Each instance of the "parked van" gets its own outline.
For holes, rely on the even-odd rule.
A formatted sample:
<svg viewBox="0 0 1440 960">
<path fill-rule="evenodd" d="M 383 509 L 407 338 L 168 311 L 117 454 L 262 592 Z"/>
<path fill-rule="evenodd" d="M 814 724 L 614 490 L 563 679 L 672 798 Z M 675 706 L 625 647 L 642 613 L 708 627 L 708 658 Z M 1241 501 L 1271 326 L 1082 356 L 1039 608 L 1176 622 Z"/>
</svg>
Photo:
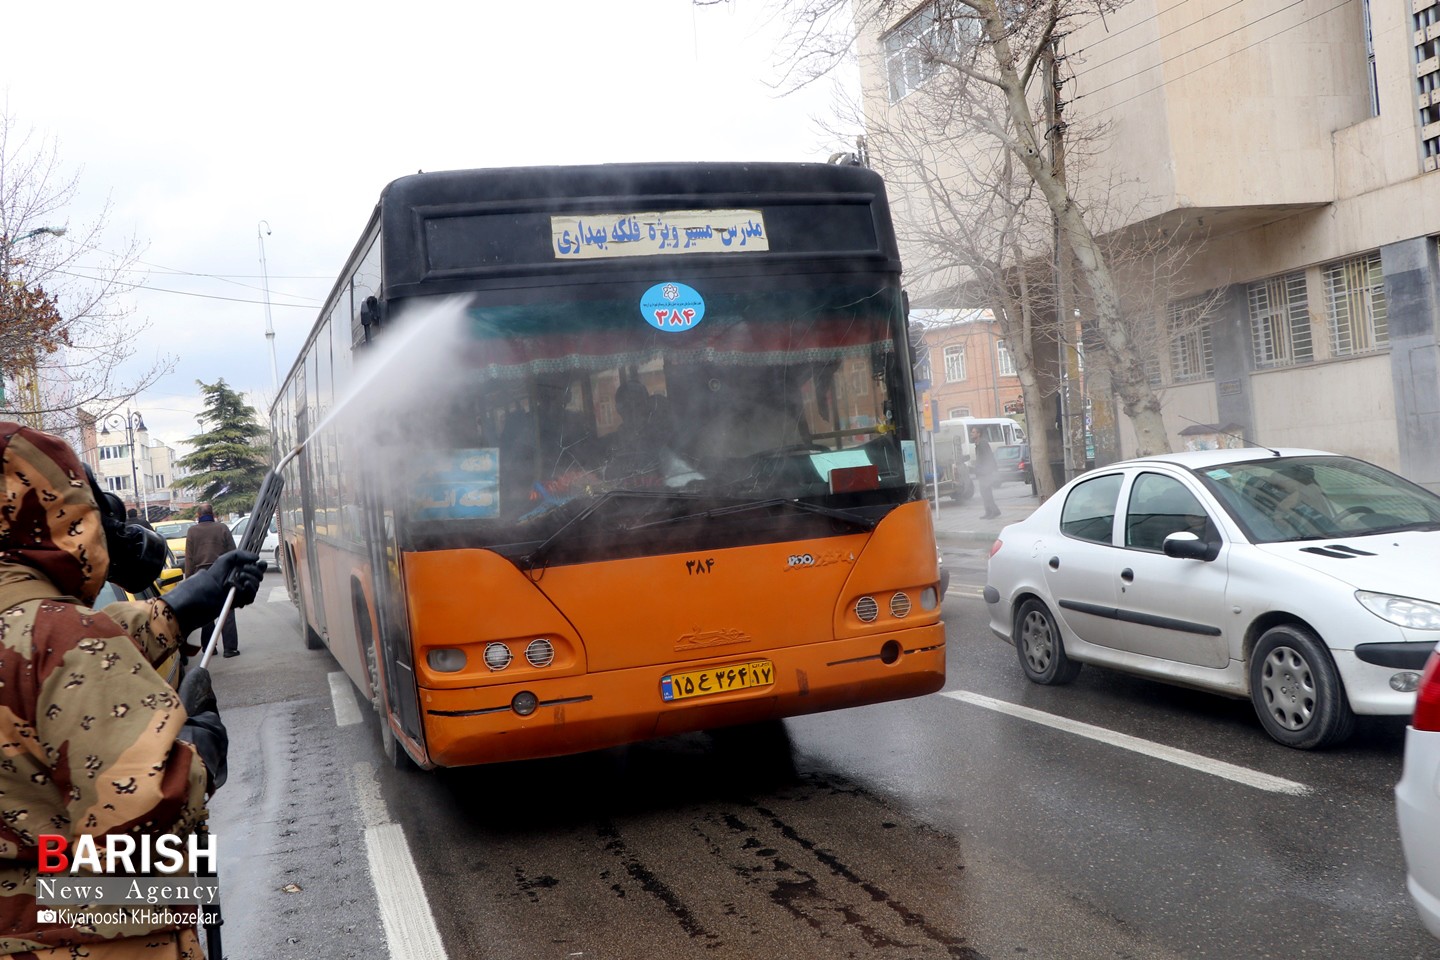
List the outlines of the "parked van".
<svg viewBox="0 0 1440 960">
<path fill-rule="evenodd" d="M 951 479 L 951 497 L 961 501 L 973 491 L 974 446 L 970 439 L 970 429 L 979 428 L 982 436 L 993 447 L 1027 442 L 1023 426 L 1012 418 L 959 417 L 940 421 L 939 427 L 934 436 L 935 450 L 940 478 Z"/>
</svg>

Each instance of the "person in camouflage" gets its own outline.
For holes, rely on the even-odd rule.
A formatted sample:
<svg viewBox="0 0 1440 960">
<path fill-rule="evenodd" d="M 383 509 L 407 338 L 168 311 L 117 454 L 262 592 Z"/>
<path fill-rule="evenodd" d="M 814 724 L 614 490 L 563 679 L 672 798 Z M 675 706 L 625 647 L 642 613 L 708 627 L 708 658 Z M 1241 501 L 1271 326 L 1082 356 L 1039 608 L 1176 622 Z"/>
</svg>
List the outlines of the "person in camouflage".
<svg viewBox="0 0 1440 960">
<path fill-rule="evenodd" d="M 106 578 L 120 580 L 124 545 L 97 489 L 73 451 L 62 440 L 18 424 L 0 421 L 0 955 L 39 960 L 82 957 L 114 960 L 201 960 L 197 931 L 131 923 L 74 926 L 39 922 L 35 900 L 38 834 L 61 834 L 73 845 L 81 834 L 189 834 L 205 831 L 207 792 L 222 782 L 227 738 L 212 700 L 191 717 L 154 667 L 175 651 L 189 630 L 219 614 L 229 581 L 237 587 L 237 606 L 253 601 L 265 568 L 256 555 L 235 551 L 157 600 L 109 604 L 100 612 L 89 608 Z"/>
</svg>

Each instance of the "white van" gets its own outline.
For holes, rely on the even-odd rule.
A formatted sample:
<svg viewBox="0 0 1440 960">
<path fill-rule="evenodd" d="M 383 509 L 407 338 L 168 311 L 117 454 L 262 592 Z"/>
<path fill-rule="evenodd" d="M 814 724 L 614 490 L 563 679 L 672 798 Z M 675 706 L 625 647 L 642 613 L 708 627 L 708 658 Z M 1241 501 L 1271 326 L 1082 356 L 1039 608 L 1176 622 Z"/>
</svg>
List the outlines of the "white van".
<svg viewBox="0 0 1440 960">
<path fill-rule="evenodd" d="M 968 479 L 973 473 L 974 446 L 970 439 L 970 429 L 979 428 L 983 437 L 990 443 L 992 450 L 998 446 L 1026 442 L 1025 430 L 1019 422 L 1011 418 L 960 417 L 941 421 L 934 437 L 936 455 L 942 477 L 962 478 L 956 489 L 970 487 Z"/>
</svg>

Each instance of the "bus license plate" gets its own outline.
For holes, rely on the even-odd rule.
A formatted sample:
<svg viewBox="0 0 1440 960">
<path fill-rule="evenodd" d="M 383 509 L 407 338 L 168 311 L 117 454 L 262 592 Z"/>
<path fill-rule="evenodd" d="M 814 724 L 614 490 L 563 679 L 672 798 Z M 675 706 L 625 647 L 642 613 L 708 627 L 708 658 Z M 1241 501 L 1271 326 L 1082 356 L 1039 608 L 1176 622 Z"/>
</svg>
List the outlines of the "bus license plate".
<svg viewBox="0 0 1440 960">
<path fill-rule="evenodd" d="M 768 659 L 667 675 L 661 678 L 661 692 L 663 701 L 671 701 L 771 685 L 774 679 L 774 666 Z"/>
</svg>

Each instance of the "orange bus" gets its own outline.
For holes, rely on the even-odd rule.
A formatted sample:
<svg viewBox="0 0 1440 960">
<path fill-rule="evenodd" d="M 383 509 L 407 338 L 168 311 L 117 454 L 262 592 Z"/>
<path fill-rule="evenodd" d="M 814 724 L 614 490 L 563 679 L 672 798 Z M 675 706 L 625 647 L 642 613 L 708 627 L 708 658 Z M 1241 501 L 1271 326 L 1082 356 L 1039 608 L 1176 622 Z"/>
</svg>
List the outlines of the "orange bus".
<svg viewBox="0 0 1440 960">
<path fill-rule="evenodd" d="M 881 178 L 861 168 L 834 165 L 700 163 L 521 168 L 422 173 L 389 183 L 283 385 L 271 413 L 279 452 L 304 447 L 286 466 L 279 514 L 284 571 L 310 647 L 326 647 L 378 713 L 386 753 L 397 765 L 452 766 L 569 754 L 671 735 L 916 696 L 940 689 L 946 671 L 940 571 L 917 451 L 917 421 L 901 268 Z M 368 354 L 421 329 L 428 306 L 458 302 L 460 338 L 438 358 L 362 380 Z M 369 400 L 361 417 L 334 416 L 354 392 Z"/>
</svg>

